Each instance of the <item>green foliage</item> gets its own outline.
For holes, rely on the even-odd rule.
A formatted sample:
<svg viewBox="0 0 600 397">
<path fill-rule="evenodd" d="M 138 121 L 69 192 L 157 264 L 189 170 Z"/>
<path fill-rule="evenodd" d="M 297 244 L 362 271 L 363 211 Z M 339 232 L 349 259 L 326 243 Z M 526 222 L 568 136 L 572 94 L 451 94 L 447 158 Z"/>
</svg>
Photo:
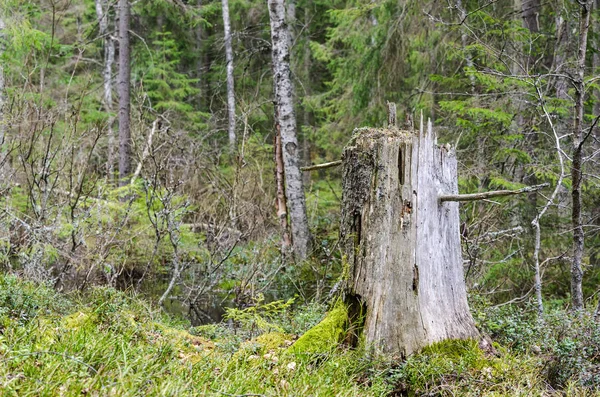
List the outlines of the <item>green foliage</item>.
<svg viewBox="0 0 600 397">
<path fill-rule="evenodd" d="M 194 110 L 189 99 L 200 92 L 196 87 L 197 79 L 191 78 L 185 74 L 178 71 L 178 66 L 180 62 L 181 52 L 171 32 L 155 32 L 152 38 L 152 50 L 151 58 L 145 61 L 146 55 L 150 55 L 144 48 L 138 57 L 141 61 L 133 71 L 140 75 L 139 80 L 149 99 L 150 106 L 158 112 L 163 112 L 167 110 L 174 111 L 187 117 L 193 117 Z"/>
</svg>

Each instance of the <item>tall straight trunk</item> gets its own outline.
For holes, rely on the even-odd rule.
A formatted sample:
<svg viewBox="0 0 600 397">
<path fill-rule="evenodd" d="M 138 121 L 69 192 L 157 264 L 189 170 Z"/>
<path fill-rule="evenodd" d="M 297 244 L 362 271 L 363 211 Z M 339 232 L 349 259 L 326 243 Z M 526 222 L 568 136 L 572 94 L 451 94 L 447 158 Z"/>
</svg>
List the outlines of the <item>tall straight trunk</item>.
<svg viewBox="0 0 600 397">
<path fill-rule="evenodd" d="M 5 93 L 5 82 L 4 69 L 2 59 L 5 49 L 4 38 L 5 25 L 4 20 L 0 14 L 0 167 L 4 164 L 5 151 L 2 146 L 5 144 L 5 119 L 4 115 Z"/>
<path fill-rule="evenodd" d="M 474 66 L 473 60 L 471 54 L 467 51 L 468 39 L 466 27 L 461 30 L 461 43 L 462 47 L 465 52 L 465 61 L 468 68 L 472 69 Z M 459 13 L 460 23 L 466 23 L 467 15 L 466 9 L 464 8 L 461 0 L 456 0 L 456 7 Z M 476 80 L 474 75 L 470 73 L 469 78 L 471 85 L 471 92 L 474 93 L 475 91 Z"/>
<path fill-rule="evenodd" d="M 285 11 L 284 0 L 268 0 L 271 29 L 275 101 L 277 121 L 280 128 L 283 159 L 285 176 L 287 204 L 291 222 L 293 248 L 296 259 L 301 260 L 307 257 L 310 245 L 310 235 L 307 216 L 302 176 L 299 165 L 299 151 L 296 131 L 297 127 L 293 101 L 293 87 L 289 62 L 290 56 L 290 34 Z"/>
<path fill-rule="evenodd" d="M 197 53 L 197 59 L 195 68 L 196 76 L 198 80 L 197 86 L 200 90 L 197 103 L 200 110 L 204 110 L 204 95 L 206 94 L 204 74 L 205 59 L 205 55 L 203 51 L 204 29 L 202 24 L 198 24 L 195 30 L 195 49 Z M 202 5 L 203 0 L 197 0 L 196 4 L 199 9 Z"/>
<path fill-rule="evenodd" d="M 600 19 L 596 18 L 593 30 L 596 34 L 596 51 L 593 56 L 593 72 L 596 75 L 600 75 Z M 597 118 L 600 114 L 600 89 L 595 89 L 594 92 L 595 102 L 593 108 L 593 115 Z M 590 261 L 596 262 L 600 261 L 600 251 L 598 248 Z M 600 314 L 600 299 L 594 315 L 594 316 L 598 321 Z M 597 143 L 600 138 L 600 126 L 596 126 L 596 131 L 594 131 Z M 599 15 L 600 11 L 600 0 L 596 0 L 595 5 L 596 15 Z M 600 209 L 600 200 L 597 200 L 597 211 L 600 216 Z M 595 221 L 600 226 L 600 217 Z"/>
<path fill-rule="evenodd" d="M 582 287 L 583 272 L 582 265 L 582 260 L 584 249 L 584 232 L 582 222 L 582 205 L 581 188 L 583 173 L 583 149 L 584 139 L 583 132 L 585 91 L 584 77 L 587 48 L 587 41 L 590 23 L 590 17 L 593 0 L 587 0 L 580 4 L 579 39 L 577 53 L 576 73 L 574 81 L 575 89 L 575 116 L 573 132 L 573 156 L 571 172 L 572 182 L 571 194 L 572 198 L 573 257 L 571 268 L 571 285 L 572 305 L 574 310 L 582 310 L 584 306 Z"/>
<path fill-rule="evenodd" d="M 531 32 L 535 33 L 539 32 L 539 15 L 541 7 L 541 0 L 523 0 L 521 5 L 522 9 L 522 13 L 523 23 L 524 27 L 528 29 Z"/>
<path fill-rule="evenodd" d="M 593 57 L 593 71 L 596 75 L 600 75 L 600 0 L 596 0 L 595 3 L 596 17 L 593 29 L 596 35 L 595 51 Z M 593 108 L 593 115 L 597 117 L 600 113 L 600 89 L 594 89 L 594 94 L 595 100 Z M 600 138 L 600 126 L 596 126 L 595 136 Z"/>
<path fill-rule="evenodd" d="M 523 70 L 517 70 L 515 74 L 520 74 L 525 72 L 534 73 L 536 54 L 530 51 L 531 45 L 536 39 L 534 35 L 539 32 L 539 16 L 541 8 L 541 0 L 523 0 L 520 5 L 521 14 L 523 27 L 528 30 L 531 36 L 530 43 L 526 43 L 524 47 L 524 55 L 521 60 Z M 534 249 L 534 287 L 538 314 L 538 318 L 542 320 L 544 311 L 542 289 L 542 278 L 540 266 L 541 234 L 541 229 L 540 220 L 550 205 L 553 204 L 554 199 L 548 201 L 543 209 L 535 217 L 532 223 L 535 232 Z M 526 147 L 529 155 L 534 158 L 538 140 L 538 135 L 532 132 L 526 139 Z M 533 192 L 528 195 L 528 198 L 531 208 L 535 209 L 537 202 L 537 192 Z M 534 185 L 538 182 L 534 173 L 530 175 L 524 175 L 524 179 L 527 184 Z M 521 131 L 527 127 L 522 112 L 519 112 L 517 119 Z M 561 154 L 559 151 L 558 155 L 561 162 L 561 175 L 555 191 L 555 195 L 559 191 L 563 176 Z"/>
<path fill-rule="evenodd" d="M 119 105 L 119 171 L 120 185 L 123 186 L 128 183 L 128 177 L 131 172 L 131 143 L 130 120 L 130 43 L 129 35 L 130 19 L 130 6 L 128 0 L 119 0 L 119 68 L 118 83 Z"/>
<path fill-rule="evenodd" d="M 107 174 L 110 181 L 114 176 L 114 136 L 113 125 L 114 125 L 112 92 L 113 80 L 112 76 L 115 57 L 115 46 L 113 38 L 109 31 L 109 13 L 108 0 L 96 0 L 95 5 L 99 26 L 100 34 L 103 38 L 104 46 L 104 58 L 103 81 L 103 103 L 105 111 L 109 114 L 107 130 Z"/>
<path fill-rule="evenodd" d="M 304 165 L 309 166 L 311 162 L 311 158 L 309 137 L 309 133 L 312 129 L 313 119 L 311 110 L 308 106 L 304 106 L 303 111 L 303 118 L 304 130 L 302 136 L 302 160 Z M 304 44 L 303 61 L 303 76 L 305 83 L 305 93 L 306 97 L 312 96 L 311 75 L 312 65 L 311 52 L 309 44 L 310 38 L 310 31 L 307 31 Z M 304 13 L 304 25 L 308 27 L 310 24 L 312 17 L 309 6 L 306 6 Z M 310 172 L 305 172 L 303 176 L 303 181 L 305 185 L 310 185 Z"/>
<path fill-rule="evenodd" d="M 224 36 L 226 60 L 227 99 L 228 119 L 228 132 L 229 144 L 232 149 L 235 147 L 236 141 L 236 131 L 235 108 L 234 74 L 233 60 L 232 39 L 230 21 L 229 7 L 228 0 L 222 0 L 222 9 L 224 28 Z"/>
<path fill-rule="evenodd" d="M 560 74 L 565 72 L 567 55 L 570 52 L 568 47 L 570 30 L 569 21 L 564 19 L 560 14 L 555 17 L 556 40 L 557 39 L 553 63 L 554 72 Z M 556 96 L 559 99 L 568 100 L 568 92 L 567 94 L 568 87 L 566 78 L 562 77 L 557 77 L 557 80 L 555 84 Z"/>
</svg>

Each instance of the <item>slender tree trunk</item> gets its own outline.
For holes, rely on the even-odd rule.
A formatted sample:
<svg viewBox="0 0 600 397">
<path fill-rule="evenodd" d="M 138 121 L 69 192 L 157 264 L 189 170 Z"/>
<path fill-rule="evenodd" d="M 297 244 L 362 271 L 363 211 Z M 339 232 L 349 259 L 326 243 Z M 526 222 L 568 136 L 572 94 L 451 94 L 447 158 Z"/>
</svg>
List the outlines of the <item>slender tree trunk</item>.
<svg viewBox="0 0 600 397">
<path fill-rule="evenodd" d="M 228 0 L 222 0 L 222 9 L 224 28 L 224 36 L 226 60 L 227 99 L 228 119 L 228 135 L 230 148 L 233 149 L 236 143 L 236 130 L 235 107 L 234 75 L 233 55 L 229 8 Z"/>
<path fill-rule="evenodd" d="M 523 0 L 520 5 L 521 14 L 523 27 L 529 31 L 530 35 L 530 41 L 523 46 L 523 50 L 524 56 L 519 57 L 523 63 L 522 70 L 517 70 L 516 74 L 529 73 L 535 73 L 535 68 L 536 54 L 531 51 L 536 39 L 535 34 L 539 32 L 539 15 L 541 8 L 541 4 L 540 0 Z M 540 220 L 551 204 L 553 204 L 555 195 L 560 191 L 564 174 L 564 168 L 562 164 L 562 156 L 559 150 L 558 154 L 561 164 L 561 174 L 553 195 L 552 199 L 548 200 L 541 212 L 537 213 L 532 223 L 535 234 L 533 259 L 534 261 L 534 287 L 539 321 L 543 321 L 543 314 L 544 310 L 542 288 L 542 276 L 540 266 L 541 236 L 541 229 Z M 533 128 L 525 123 L 525 118 L 520 110 L 517 117 L 520 133 L 526 128 L 531 132 L 526 135 L 525 141 L 526 149 L 531 158 L 535 158 L 536 148 L 538 145 L 538 135 L 533 132 Z M 521 166 L 523 173 L 523 180 L 528 184 L 537 184 L 537 179 L 534 173 L 527 175 L 523 166 Z M 536 212 L 537 204 L 538 192 L 533 192 L 527 196 L 531 208 Z"/>
<path fill-rule="evenodd" d="M 584 306 L 582 287 L 583 272 L 582 263 L 584 248 L 584 232 L 582 222 L 582 204 L 581 189 L 583 173 L 583 133 L 585 90 L 584 77 L 588 35 L 590 22 L 590 17 L 593 0 L 587 0 L 580 5 L 579 38 L 575 79 L 575 116 L 573 134 L 573 156 L 571 172 L 572 182 L 571 194 L 572 198 L 573 256 L 571 270 L 571 283 L 572 305 L 574 310 L 582 310 Z"/>
<path fill-rule="evenodd" d="M 198 80 L 197 86 L 200 90 L 197 103 L 200 110 L 204 110 L 204 96 L 206 92 L 204 82 L 204 71 L 205 55 L 203 50 L 204 30 L 202 24 L 198 24 L 195 30 L 195 49 L 197 53 L 197 58 L 195 68 L 195 75 Z M 197 0 L 196 4 L 198 8 L 201 8 L 203 0 Z"/>
<path fill-rule="evenodd" d="M 303 111 L 303 119 L 304 129 L 302 135 L 302 157 L 304 166 L 309 166 L 311 163 L 311 150 L 309 138 L 309 131 L 312 131 L 313 117 L 312 113 L 308 106 L 304 106 Z M 312 63 L 311 52 L 309 44 L 310 38 L 310 31 L 307 30 L 304 44 L 303 61 L 303 73 L 305 92 L 305 96 L 309 97 L 312 95 L 311 76 L 311 70 Z M 306 27 L 310 26 L 310 23 L 312 15 L 309 8 L 309 5 L 307 5 L 304 12 L 304 23 Z M 310 180 L 311 176 L 309 172 L 304 172 L 303 177 L 303 181 L 306 186 L 310 185 Z"/>
<path fill-rule="evenodd" d="M 131 173 L 131 143 L 130 120 L 130 41 L 129 37 L 130 15 L 130 6 L 128 0 L 119 0 L 119 69 L 118 82 L 119 104 L 119 173 L 120 185 L 124 186 L 129 182 L 128 178 Z"/>
<path fill-rule="evenodd" d="M 593 72 L 596 75 L 600 75 L 600 20 L 598 16 L 600 15 L 600 0 L 595 0 L 595 7 L 596 17 L 593 30 L 596 33 L 595 50 L 593 57 Z M 593 115 L 597 118 L 600 114 L 600 89 L 594 89 L 594 96 L 595 100 L 593 108 Z M 591 262 L 596 262 L 600 261 L 600 248 L 597 248 L 595 254 L 591 255 Z M 596 198 L 596 211 L 598 215 L 596 222 L 597 225 L 600 225 L 600 200 Z M 600 317 L 600 300 L 599 298 L 597 307 L 594 314 L 594 318 L 599 321 Z M 600 136 L 600 126 L 596 126 L 596 131 L 594 131 L 597 143 Z M 595 149 L 598 149 L 599 144 Z"/>
<path fill-rule="evenodd" d="M 592 69 L 596 76 L 600 75 L 600 0 L 595 0 L 595 10 L 596 16 L 593 31 L 596 34 L 595 49 L 593 56 L 593 69 Z M 593 107 L 593 115 L 597 117 L 600 113 L 600 89 L 595 87 L 594 92 L 595 101 Z M 595 136 L 600 139 L 600 125 L 596 126 Z"/>
<path fill-rule="evenodd" d="M 541 7 L 541 0 L 523 0 L 521 5 L 523 22 L 524 27 L 528 29 L 531 32 L 535 33 L 539 32 L 539 15 Z"/>
<path fill-rule="evenodd" d="M 5 48 L 4 40 L 5 40 L 4 34 L 5 26 L 4 20 L 0 14 L 0 167 L 2 167 L 5 160 L 5 149 L 2 147 L 5 143 L 5 119 L 4 115 L 5 93 L 5 84 L 4 67 L 2 62 L 2 58 L 4 54 Z"/>
<path fill-rule="evenodd" d="M 553 68 L 555 73 L 565 73 L 567 55 L 570 52 L 568 47 L 570 30 L 568 21 L 564 19 L 560 13 L 559 15 L 555 17 L 555 25 L 557 40 L 555 51 Z M 567 89 L 568 89 L 567 80 L 562 77 L 558 77 L 555 85 L 556 93 L 556 97 L 559 99 L 567 100 L 568 96 Z"/>
<path fill-rule="evenodd" d="M 296 118 L 293 103 L 293 87 L 290 68 L 289 28 L 286 22 L 286 16 L 284 0 L 268 0 L 271 28 L 274 83 L 276 113 L 281 135 L 281 141 L 285 176 L 287 204 L 291 222 L 293 250 L 297 260 L 301 260 L 307 257 L 310 246 L 310 235 L 307 216 L 302 176 L 299 165 L 299 150 L 296 132 Z"/>
<path fill-rule="evenodd" d="M 462 47 L 465 52 L 465 58 L 466 64 L 469 69 L 472 69 L 474 66 L 473 60 L 471 54 L 467 50 L 468 41 L 467 30 L 463 28 L 461 31 L 461 43 Z M 467 15 L 466 9 L 464 7 L 461 0 L 456 0 L 456 7 L 459 13 L 460 23 L 466 23 Z M 474 93 L 476 83 L 474 74 L 470 74 L 469 78 L 471 85 L 471 92 Z"/>
<path fill-rule="evenodd" d="M 114 40 L 109 31 L 109 9 L 107 0 L 96 0 L 96 10 L 99 26 L 100 35 L 103 37 L 104 47 L 104 58 L 103 81 L 104 94 L 103 95 L 103 103 L 105 111 L 109 114 L 107 136 L 108 140 L 107 147 L 107 171 L 108 179 L 112 181 L 114 177 L 114 136 L 113 125 L 114 125 L 112 92 L 113 80 L 113 66 L 115 58 L 115 47 Z"/>
</svg>

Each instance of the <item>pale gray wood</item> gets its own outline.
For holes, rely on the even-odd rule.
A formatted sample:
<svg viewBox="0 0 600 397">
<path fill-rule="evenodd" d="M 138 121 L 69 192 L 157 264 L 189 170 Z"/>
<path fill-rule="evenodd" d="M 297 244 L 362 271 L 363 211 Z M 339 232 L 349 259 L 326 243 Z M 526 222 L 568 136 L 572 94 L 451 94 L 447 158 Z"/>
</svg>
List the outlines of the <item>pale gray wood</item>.
<svg viewBox="0 0 600 397">
<path fill-rule="evenodd" d="M 444 194 L 439 197 L 441 202 L 449 201 L 466 202 L 489 199 L 496 197 L 501 197 L 515 195 L 537 191 L 549 186 L 548 182 L 539 185 L 529 186 L 515 190 L 504 190 L 484 192 L 469 194 L 457 194 L 453 195 L 449 194 Z"/>
<path fill-rule="evenodd" d="M 430 124 L 428 131 L 415 132 L 393 129 L 358 129 L 343 154 L 343 185 L 341 242 L 348 279 L 347 300 L 361 302 L 366 312 L 364 334 L 366 342 L 379 351 L 406 356 L 432 343 L 446 339 L 478 338 L 478 334 L 469 310 L 463 272 L 459 228 L 458 202 L 439 202 L 438 197 L 443 194 L 457 194 L 457 162 L 453 152 L 435 145 L 435 138 Z"/>
<path fill-rule="evenodd" d="M 296 118 L 293 103 L 293 87 L 290 68 L 290 37 L 289 27 L 286 21 L 286 15 L 284 0 L 268 0 L 268 4 L 271 28 L 273 68 L 275 101 L 277 120 L 280 130 L 285 176 L 285 190 L 292 231 L 292 242 L 294 253 L 297 259 L 301 260 L 307 257 L 310 245 L 310 238 L 303 185 L 302 175 L 299 165 L 299 150 L 297 138 L 297 130 Z"/>
</svg>

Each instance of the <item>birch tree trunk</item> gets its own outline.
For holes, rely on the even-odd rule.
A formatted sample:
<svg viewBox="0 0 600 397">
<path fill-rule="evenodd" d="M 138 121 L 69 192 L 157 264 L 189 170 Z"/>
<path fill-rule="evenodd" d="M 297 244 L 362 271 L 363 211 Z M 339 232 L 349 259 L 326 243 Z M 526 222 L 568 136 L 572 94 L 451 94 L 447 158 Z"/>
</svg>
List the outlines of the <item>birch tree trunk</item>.
<svg viewBox="0 0 600 397">
<path fill-rule="evenodd" d="M 584 306 L 582 286 L 583 273 L 582 262 L 584 247 L 584 233 L 582 221 L 582 205 L 581 188 L 583 173 L 583 150 L 584 140 L 583 133 L 585 90 L 584 77 L 587 48 L 587 41 L 590 23 L 590 17 L 593 0 L 587 0 L 580 3 L 579 38 L 577 57 L 576 73 L 574 77 L 575 93 L 575 116 L 573 134 L 573 155 L 571 172 L 572 182 L 571 194 L 572 198 L 573 257 L 571 268 L 571 283 L 572 305 L 574 310 L 582 310 Z"/>
<path fill-rule="evenodd" d="M 458 194 L 456 156 L 446 147 L 437 147 L 431 125 L 426 132 L 401 131 L 397 129 L 358 129 L 343 154 L 343 180 L 342 217 L 340 240 L 348 272 L 347 296 L 349 302 L 360 302 L 366 314 L 363 332 L 367 343 L 380 351 L 406 356 L 432 343 L 446 339 L 465 339 L 479 337 L 468 307 L 461 252 L 458 202 L 440 202 L 440 195 Z"/>
<path fill-rule="evenodd" d="M 233 60 L 232 39 L 230 21 L 229 7 L 228 0 L 222 0 L 222 9 L 224 28 L 224 39 L 226 59 L 227 100 L 228 118 L 228 135 L 230 148 L 234 150 L 236 142 L 236 130 L 235 107 L 234 73 Z"/>
<path fill-rule="evenodd" d="M 302 176 L 299 165 L 299 150 L 296 132 L 296 118 L 293 103 L 293 87 L 290 68 L 289 28 L 286 19 L 284 0 L 268 0 L 271 29 L 275 101 L 277 120 L 280 129 L 285 178 L 287 204 L 291 222 L 293 248 L 296 259 L 301 260 L 307 257 L 310 245 L 310 235 L 307 216 Z"/>
<path fill-rule="evenodd" d="M 131 172 L 131 144 L 130 121 L 130 43 L 129 35 L 130 17 L 130 6 L 128 0 L 119 0 L 119 69 L 118 82 L 119 104 L 119 173 L 120 185 L 124 186 L 129 182 L 128 177 Z"/>
<path fill-rule="evenodd" d="M 103 38 L 104 46 L 104 58 L 103 81 L 103 103 L 105 111 L 109 114 L 107 129 L 107 171 L 108 179 L 112 181 L 114 176 L 114 136 L 113 125 L 114 125 L 112 92 L 113 80 L 112 76 L 115 57 L 115 46 L 113 38 L 109 31 L 109 13 L 108 0 L 96 0 L 95 4 L 100 34 Z"/>
</svg>

